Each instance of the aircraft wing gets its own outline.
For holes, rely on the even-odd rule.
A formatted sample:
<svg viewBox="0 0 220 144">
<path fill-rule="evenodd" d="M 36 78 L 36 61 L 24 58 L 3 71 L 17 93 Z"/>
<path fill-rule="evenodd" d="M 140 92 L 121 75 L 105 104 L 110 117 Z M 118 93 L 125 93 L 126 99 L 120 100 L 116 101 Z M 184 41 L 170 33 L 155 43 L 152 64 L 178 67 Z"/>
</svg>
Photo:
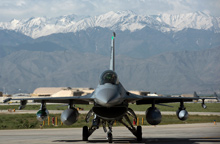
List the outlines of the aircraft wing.
<svg viewBox="0 0 220 144">
<path fill-rule="evenodd" d="M 137 106 L 138 105 L 143 104 L 149 104 L 156 103 L 154 104 L 165 103 L 180 102 L 192 102 L 193 100 L 197 100 L 200 98 L 186 97 L 169 97 L 153 96 L 145 96 L 141 99 L 136 101 Z"/>
<path fill-rule="evenodd" d="M 192 102 L 193 100 L 197 100 L 201 99 L 203 102 L 203 104 L 205 99 L 215 99 L 219 100 L 220 99 L 215 92 L 214 96 L 215 94 L 215 97 L 214 98 L 212 97 L 202 97 L 198 96 L 195 92 L 194 95 L 194 97 L 174 97 L 158 96 L 143 96 L 130 93 L 129 93 L 127 97 L 127 101 L 131 103 L 136 103 L 137 105 L 146 104 L 153 104 L 151 103 L 157 104 L 164 103 L 181 102 Z"/>
<path fill-rule="evenodd" d="M 34 97 L 30 98 L 9 98 L 4 100 L 4 104 L 5 103 L 12 100 L 18 100 L 22 101 L 33 100 L 35 102 L 41 103 L 43 101 L 46 103 L 69 103 L 71 101 L 72 104 L 89 104 L 89 102 L 93 102 L 94 99 L 92 98 L 93 94 L 94 93 L 83 96 L 76 96 L 68 97 L 70 96 L 66 97 L 40 97 L 32 98 Z"/>
<path fill-rule="evenodd" d="M 173 97 L 157 96 L 145 96 L 137 95 L 130 93 L 129 92 L 128 101 L 129 102 L 134 103 L 135 101 L 137 105 L 144 104 L 150 104 L 155 103 L 153 104 L 165 103 L 180 102 L 192 102 L 193 100 L 197 100 L 201 98 L 197 97 Z"/>
</svg>

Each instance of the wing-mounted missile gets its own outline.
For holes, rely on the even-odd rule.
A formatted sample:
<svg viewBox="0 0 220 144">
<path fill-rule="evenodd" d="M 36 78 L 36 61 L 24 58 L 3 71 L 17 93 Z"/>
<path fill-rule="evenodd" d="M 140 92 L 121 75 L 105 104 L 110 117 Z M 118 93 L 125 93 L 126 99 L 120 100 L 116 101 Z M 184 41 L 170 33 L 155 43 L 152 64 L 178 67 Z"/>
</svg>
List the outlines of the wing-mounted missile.
<svg viewBox="0 0 220 144">
<path fill-rule="evenodd" d="M 36 115 L 37 116 L 37 120 L 39 121 L 43 121 L 46 120 L 49 114 L 49 112 L 46 108 L 46 104 L 43 100 L 41 103 L 41 106 L 39 110 Z"/>
<path fill-rule="evenodd" d="M 179 108 L 176 112 L 177 117 L 181 120 L 183 121 L 187 119 L 188 117 L 188 113 L 185 107 L 184 106 L 183 100 L 181 103 L 180 101 L 180 107 Z"/>
<path fill-rule="evenodd" d="M 188 117 L 188 112 L 184 109 L 178 109 L 176 113 L 177 117 L 181 120 L 183 121 L 187 119 Z"/>
<path fill-rule="evenodd" d="M 36 115 L 37 115 L 37 119 L 38 121 L 42 121 L 46 120 L 49 115 L 49 111 L 46 109 L 42 110 L 39 110 Z"/>
<path fill-rule="evenodd" d="M 205 104 L 205 99 L 202 99 L 202 104 L 201 104 L 204 109 L 208 108 L 207 107 Z"/>
</svg>

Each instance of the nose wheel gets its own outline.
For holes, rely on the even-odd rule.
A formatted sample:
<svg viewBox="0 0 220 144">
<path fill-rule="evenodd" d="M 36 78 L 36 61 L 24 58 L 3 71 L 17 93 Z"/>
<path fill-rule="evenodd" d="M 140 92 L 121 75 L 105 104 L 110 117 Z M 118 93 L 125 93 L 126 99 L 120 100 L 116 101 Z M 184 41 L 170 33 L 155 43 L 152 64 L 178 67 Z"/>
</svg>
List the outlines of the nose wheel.
<svg viewBox="0 0 220 144">
<path fill-rule="evenodd" d="M 107 133 L 107 139 L 109 143 L 112 143 L 113 139 L 112 132 L 112 128 L 114 121 L 108 121 L 108 127 L 109 131 Z"/>
<path fill-rule="evenodd" d="M 107 138 L 109 143 L 112 143 L 113 137 L 112 138 L 112 133 L 110 132 L 107 133 Z"/>
</svg>

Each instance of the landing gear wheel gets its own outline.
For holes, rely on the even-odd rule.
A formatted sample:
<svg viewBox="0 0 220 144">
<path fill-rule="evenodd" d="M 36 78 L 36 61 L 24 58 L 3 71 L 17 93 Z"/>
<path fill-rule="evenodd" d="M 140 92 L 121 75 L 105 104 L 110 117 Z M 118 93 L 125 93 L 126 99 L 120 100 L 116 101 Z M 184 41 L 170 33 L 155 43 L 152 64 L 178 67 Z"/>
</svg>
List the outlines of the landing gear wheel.
<svg viewBox="0 0 220 144">
<path fill-rule="evenodd" d="M 111 143 L 112 143 L 113 138 L 112 137 L 112 133 L 110 132 L 107 133 L 108 142 Z"/>
<path fill-rule="evenodd" d="M 137 140 L 138 142 L 142 141 L 142 127 L 141 126 L 137 126 L 137 136 L 136 134 Z"/>
<path fill-rule="evenodd" d="M 89 134 L 88 129 L 88 127 L 86 126 L 83 127 L 82 137 L 83 141 L 88 141 Z"/>
</svg>

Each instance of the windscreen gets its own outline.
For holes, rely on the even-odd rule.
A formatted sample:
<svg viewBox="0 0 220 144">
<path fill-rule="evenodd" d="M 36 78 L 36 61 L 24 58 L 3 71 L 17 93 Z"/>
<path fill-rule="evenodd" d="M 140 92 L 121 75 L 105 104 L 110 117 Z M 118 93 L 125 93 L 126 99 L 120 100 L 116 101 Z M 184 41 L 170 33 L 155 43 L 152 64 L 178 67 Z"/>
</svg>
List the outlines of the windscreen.
<svg viewBox="0 0 220 144">
<path fill-rule="evenodd" d="M 110 70 L 106 70 L 108 71 L 103 72 L 100 78 L 100 84 L 102 85 L 106 83 L 117 84 L 118 80 L 117 79 L 117 74 L 114 72 Z"/>
</svg>

